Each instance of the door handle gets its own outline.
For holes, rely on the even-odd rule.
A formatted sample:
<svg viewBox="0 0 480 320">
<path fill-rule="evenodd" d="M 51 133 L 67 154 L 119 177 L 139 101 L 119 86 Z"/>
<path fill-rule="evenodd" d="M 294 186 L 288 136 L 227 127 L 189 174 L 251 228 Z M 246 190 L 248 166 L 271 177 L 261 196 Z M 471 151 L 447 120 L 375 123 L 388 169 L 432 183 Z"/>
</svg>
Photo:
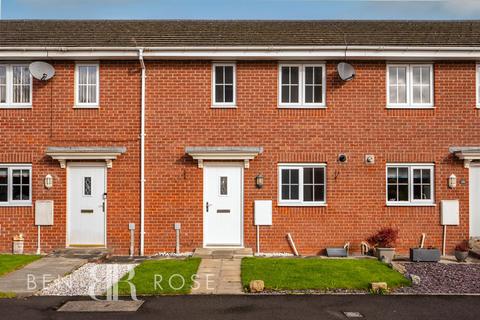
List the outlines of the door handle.
<svg viewBox="0 0 480 320">
<path fill-rule="evenodd" d="M 208 214 L 209 211 L 209 207 L 213 204 L 209 204 L 207 201 L 206 203 L 206 211 Z"/>
<path fill-rule="evenodd" d="M 105 212 L 105 200 L 102 204 L 102 210 L 104 214 Z"/>
</svg>

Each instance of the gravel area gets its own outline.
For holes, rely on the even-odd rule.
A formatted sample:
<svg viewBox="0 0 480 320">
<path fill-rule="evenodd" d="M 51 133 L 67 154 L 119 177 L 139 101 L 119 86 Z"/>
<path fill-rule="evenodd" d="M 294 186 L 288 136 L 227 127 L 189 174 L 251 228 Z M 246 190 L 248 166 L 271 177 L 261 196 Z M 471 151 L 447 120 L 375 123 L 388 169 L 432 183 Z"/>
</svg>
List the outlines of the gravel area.
<svg viewBox="0 0 480 320">
<path fill-rule="evenodd" d="M 152 257 L 170 257 L 174 258 L 183 257 L 189 257 L 193 256 L 193 252 L 184 252 L 180 253 L 168 252 L 161 252 L 157 254 Z"/>
<path fill-rule="evenodd" d="M 257 257 L 293 257 L 294 255 L 290 253 L 255 253 L 254 256 Z"/>
<path fill-rule="evenodd" d="M 413 275 L 420 277 L 420 284 L 413 284 L 412 287 L 406 287 L 395 290 L 395 293 L 423 294 L 469 294 L 476 293 L 480 294 L 480 264 L 438 263 L 402 263 L 406 269 L 406 276 Z"/>
<path fill-rule="evenodd" d="M 38 295 L 49 296 L 71 296 L 100 295 L 106 292 L 107 288 L 118 282 L 126 273 L 135 268 L 139 264 L 101 264 L 89 263 L 84 265 L 72 273 L 64 277 L 53 281 L 50 285 L 39 292 Z"/>
</svg>

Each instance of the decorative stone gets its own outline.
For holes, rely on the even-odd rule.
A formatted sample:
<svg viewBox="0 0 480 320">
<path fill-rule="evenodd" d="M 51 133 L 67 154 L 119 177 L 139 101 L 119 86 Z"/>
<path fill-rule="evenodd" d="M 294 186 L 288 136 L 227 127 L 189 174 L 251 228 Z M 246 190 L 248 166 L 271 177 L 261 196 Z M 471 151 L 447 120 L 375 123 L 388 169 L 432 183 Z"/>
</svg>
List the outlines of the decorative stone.
<svg viewBox="0 0 480 320">
<path fill-rule="evenodd" d="M 419 285 L 421 281 L 421 278 L 419 276 L 412 274 L 411 275 L 410 273 L 409 278 L 412 282 L 413 285 Z"/>
<path fill-rule="evenodd" d="M 388 290 L 388 286 L 386 282 L 372 282 L 370 285 L 372 291 L 375 292 L 384 291 Z"/>
<path fill-rule="evenodd" d="M 261 292 L 264 290 L 265 285 L 263 280 L 252 280 L 249 285 L 250 292 L 254 293 Z"/>
<path fill-rule="evenodd" d="M 14 236 L 13 241 L 13 254 L 23 254 L 24 252 L 24 241 L 23 234 L 19 234 L 19 235 Z"/>
</svg>

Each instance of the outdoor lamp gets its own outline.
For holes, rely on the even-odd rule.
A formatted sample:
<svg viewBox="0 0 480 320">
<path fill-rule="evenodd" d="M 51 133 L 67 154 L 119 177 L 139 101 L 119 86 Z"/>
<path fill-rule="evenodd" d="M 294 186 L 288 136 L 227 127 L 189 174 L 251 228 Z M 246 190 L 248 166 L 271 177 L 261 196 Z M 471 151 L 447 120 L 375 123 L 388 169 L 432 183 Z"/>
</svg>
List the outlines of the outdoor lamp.
<svg viewBox="0 0 480 320">
<path fill-rule="evenodd" d="M 53 179 L 52 175 L 48 174 L 47 174 L 44 179 L 44 182 L 45 188 L 49 189 L 52 188 L 53 184 Z"/>
<path fill-rule="evenodd" d="M 457 182 L 457 177 L 453 174 L 452 173 L 448 179 L 448 184 L 449 188 L 453 189 L 456 188 Z"/>
<path fill-rule="evenodd" d="M 255 177 L 256 187 L 260 189 L 261 188 L 263 187 L 264 182 L 264 178 L 262 174 L 259 174 Z"/>
</svg>

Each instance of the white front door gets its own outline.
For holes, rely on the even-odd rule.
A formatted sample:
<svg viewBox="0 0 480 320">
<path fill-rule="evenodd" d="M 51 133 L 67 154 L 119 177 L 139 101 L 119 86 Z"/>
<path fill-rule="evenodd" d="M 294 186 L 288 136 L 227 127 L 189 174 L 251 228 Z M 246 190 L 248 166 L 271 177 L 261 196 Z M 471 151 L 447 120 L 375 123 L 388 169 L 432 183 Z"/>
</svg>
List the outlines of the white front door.
<svg viewBox="0 0 480 320">
<path fill-rule="evenodd" d="M 242 165 L 232 164 L 224 164 L 204 163 L 204 170 L 204 246 L 230 246 L 234 247 L 243 245 L 243 169 Z"/>
<path fill-rule="evenodd" d="M 68 197 L 68 244 L 71 246 L 105 246 L 105 241 L 106 205 L 105 201 L 106 191 L 106 170 L 105 165 L 74 163 L 68 164 L 68 183 L 67 187 Z"/>
<path fill-rule="evenodd" d="M 469 229 L 470 237 L 480 237 L 480 166 L 476 166 L 472 164 L 469 170 L 469 201 L 470 205 L 469 210 L 470 214 L 469 219 Z"/>
</svg>

